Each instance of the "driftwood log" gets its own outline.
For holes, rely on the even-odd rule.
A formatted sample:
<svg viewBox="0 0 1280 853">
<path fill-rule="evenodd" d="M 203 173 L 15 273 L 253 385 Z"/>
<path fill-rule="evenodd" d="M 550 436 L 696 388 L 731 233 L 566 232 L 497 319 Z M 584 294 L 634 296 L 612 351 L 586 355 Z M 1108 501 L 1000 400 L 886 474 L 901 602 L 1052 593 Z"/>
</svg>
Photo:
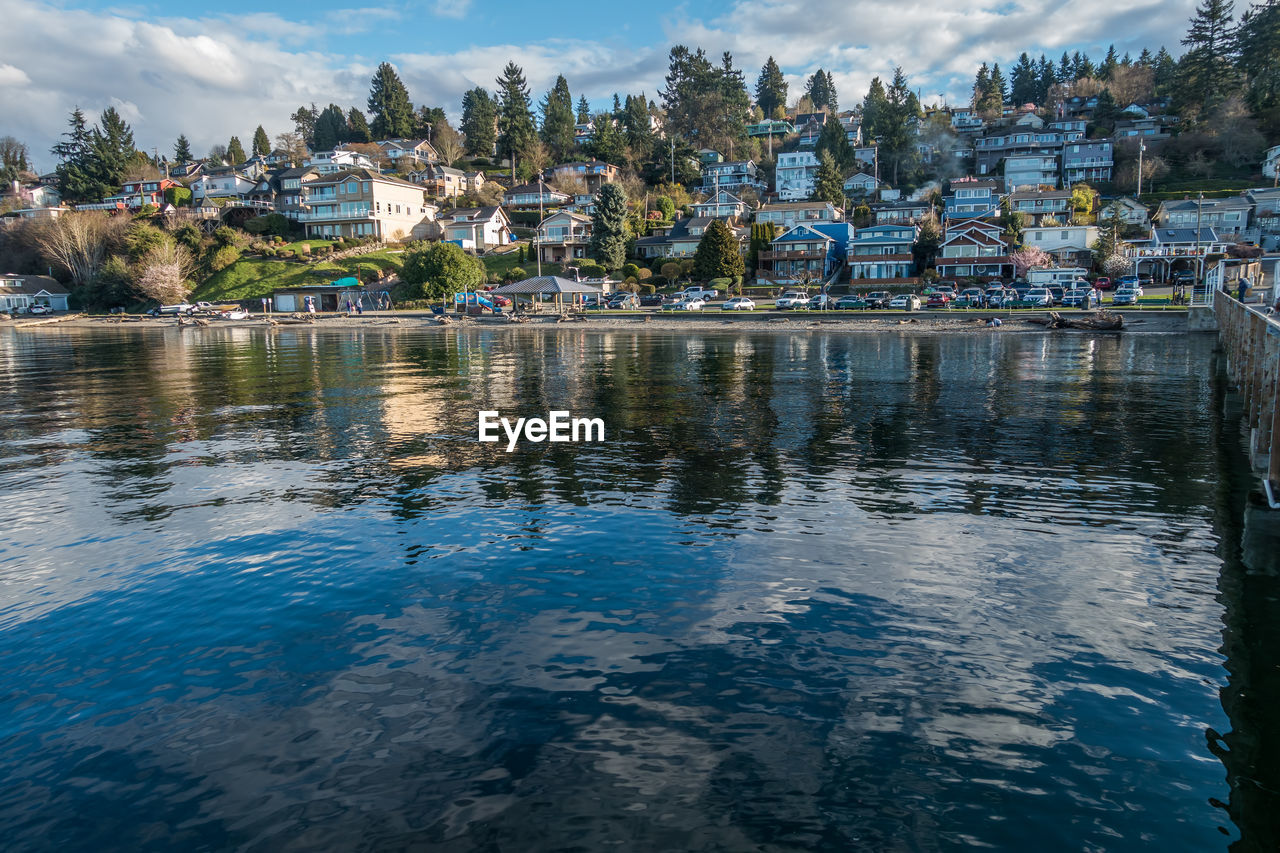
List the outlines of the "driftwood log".
<svg viewBox="0 0 1280 853">
<path fill-rule="evenodd" d="M 1038 316 L 1026 318 L 1027 322 L 1045 326 L 1050 329 L 1069 329 L 1099 331 L 1120 331 L 1123 327 L 1123 316 L 1117 313 L 1108 311 L 1099 311 L 1094 313 L 1082 315 L 1078 317 L 1065 317 L 1057 312 L 1050 312 L 1048 316 Z"/>
</svg>

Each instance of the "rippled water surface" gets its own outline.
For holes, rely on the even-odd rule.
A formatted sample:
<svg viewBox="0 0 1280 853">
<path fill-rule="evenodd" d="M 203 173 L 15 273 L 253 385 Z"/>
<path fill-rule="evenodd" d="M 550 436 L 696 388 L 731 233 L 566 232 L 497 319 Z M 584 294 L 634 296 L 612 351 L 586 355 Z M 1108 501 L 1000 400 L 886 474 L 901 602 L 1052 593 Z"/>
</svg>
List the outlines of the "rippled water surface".
<svg viewBox="0 0 1280 853">
<path fill-rule="evenodd" d="M 0 333 L 0 845 L 7 850 L 958 850 L 1225 850 L 1241 833 L 1222 805 L 1233 795 L 1207 729 L 1226 732 L 1221 540 L 1210 340 L 1182 337 L 726 335 L 511 331 L 171 331 Z M 598 445 L 526 445 L 511 455 L 474 439 L 478 408 L 515 416 L 562 408 L 606 421 L 608 441 Z"/>
</svg>

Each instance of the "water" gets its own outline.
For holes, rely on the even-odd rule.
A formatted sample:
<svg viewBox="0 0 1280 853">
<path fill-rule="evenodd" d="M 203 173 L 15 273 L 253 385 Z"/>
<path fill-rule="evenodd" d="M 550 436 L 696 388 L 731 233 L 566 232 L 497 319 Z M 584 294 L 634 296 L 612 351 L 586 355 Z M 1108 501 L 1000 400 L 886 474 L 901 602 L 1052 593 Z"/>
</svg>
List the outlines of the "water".
<svg viewBox="0 0 1280 853">
<path fill-rule="evenodd" d="M 1230 527 L 1242 483 L 1212 377 L 1211 340 L 1173 336 L 918 336 L 647 334 L 531 330 L 383 332 L 131 330 L 0 335 L 0 834 L 5 850 L 1012 850 L 1243 849 L 1242 829 L 1275 801 L 1238 797 L 1211 734 L 1233 731 L 1220 692 L 1247 675 L 1224 656 L 1224 577 L 1241 574 Z M 526 445 L 512 455 L 474 440 L 478 408 L 529 416 L 560 408 L 606 420 L 603 445 Z"/>
</svg>

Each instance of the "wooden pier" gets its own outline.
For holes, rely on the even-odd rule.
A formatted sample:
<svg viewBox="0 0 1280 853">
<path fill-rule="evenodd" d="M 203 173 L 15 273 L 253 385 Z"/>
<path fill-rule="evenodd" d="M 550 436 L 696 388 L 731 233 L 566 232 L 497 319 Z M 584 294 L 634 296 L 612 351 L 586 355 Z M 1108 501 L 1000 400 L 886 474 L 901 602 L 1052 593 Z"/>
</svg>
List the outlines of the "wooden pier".
<svg viewBox="0 0 1280 853">
<path fill-rule="evenodd" d="M 1226 353 L 1229 379 L 1242 396 L 1243 414 L 1249 430 L 1249 452 L 1251 464 L 1260 472 L 1268 501 L 1272 509 L 1280 509 L 1280 315 L 1266 315 L 1264 306 L 1247 306 L 1220 289 L 1214 295 L 1214 308 L 1221 342 Z"/>
</svg>

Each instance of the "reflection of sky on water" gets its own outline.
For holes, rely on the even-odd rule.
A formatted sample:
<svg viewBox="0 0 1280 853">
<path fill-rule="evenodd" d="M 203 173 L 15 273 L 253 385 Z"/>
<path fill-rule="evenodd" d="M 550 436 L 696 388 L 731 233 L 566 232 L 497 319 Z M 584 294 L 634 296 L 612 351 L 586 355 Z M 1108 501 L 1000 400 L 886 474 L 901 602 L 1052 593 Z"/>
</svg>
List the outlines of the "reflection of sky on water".
<svg viewBox="0 0 1280 853">
<path fill-rule="evenodd" d="M 1208 461 L 1189 452 L 1206 434 L 1197 345 L 1157 338 L 737 336 L 475 333 L 332 335 L 304 330 L 287 336 L 120 338 L 53 336 L 50 348 L 13 349 L 0 424 L 0 514 L 16 521 L 0 531 L 0 660 L 25 683 L 0 695 L 13 793 L 0 796 L 0 819 L 30 838 L 144 838 L 144 830 L 107 803 L 148 810 L 179 841 L 284 849 L 423 841 L 471 850 L 487 838 L 534 848 L 644 840 L 643 846 L 924 849 L 974 842 L 1071 850 L 1147 833 L 1172 849 L 1196 849 L 1217 832 L 1208 805 L 1222 769 L 1198 742 L 1219 678 L 1215 543 L 1204 525 Z M 476 408 L 535 414 L 553 407 L 606 416 L 611 441 L 593 448 L 533 447 L 508 456 L 474 441 Z M 73 811 L 96 815 L 99 837 L 66 828 Z M 44 802 L 40 816 L 17 817 L 21 802 Z"/>
</svg>

